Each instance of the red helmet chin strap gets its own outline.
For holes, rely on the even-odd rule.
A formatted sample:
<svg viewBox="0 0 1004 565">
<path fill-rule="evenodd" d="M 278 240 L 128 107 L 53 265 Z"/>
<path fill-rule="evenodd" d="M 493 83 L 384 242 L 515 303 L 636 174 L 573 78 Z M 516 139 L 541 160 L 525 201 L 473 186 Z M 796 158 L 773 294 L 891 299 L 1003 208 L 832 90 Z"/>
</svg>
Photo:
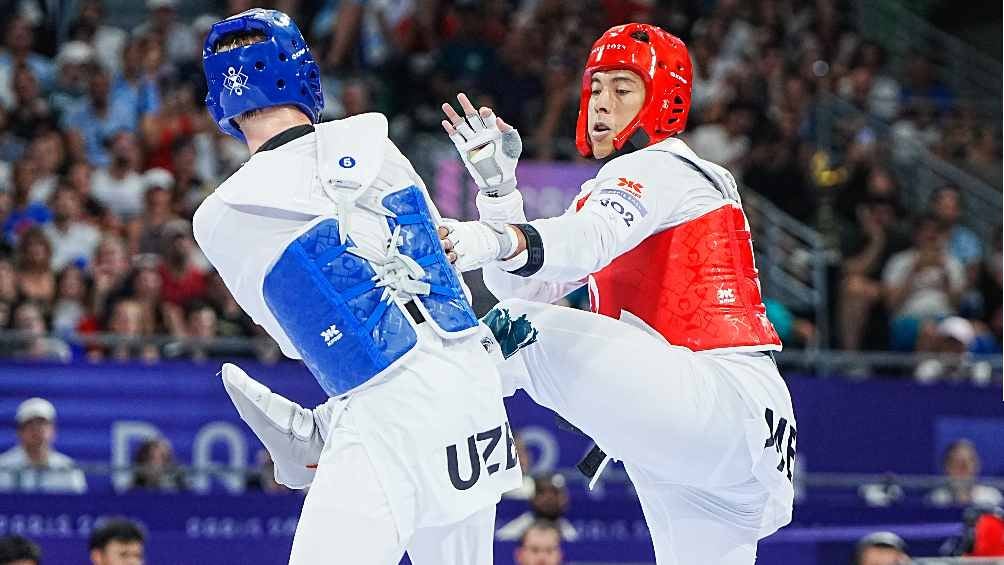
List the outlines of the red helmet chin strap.
<svg viewBox="0 0 1004 565">
<path fill-rule="evenodd" d="M 629 70 L 638 74 L 645 83 L 646 100 L 637 116 L 614 137 L 614 151 L 619 151 L 630 141 L 635 144 L 643 132 L 646 146 L 658 142 L 684 131 L 691 101 L 692 67 L 686 46 L 682 41 L 658 27 L 646 24 L 628 24 L 611 28 L 594 43 L 583 74 L 580 104 L 576 134 L 576 147 L 583 156 L 593 156 L 588 129 L 588 117 L 592 75 L 596 72 L 615 70 Z"/>
</svg>

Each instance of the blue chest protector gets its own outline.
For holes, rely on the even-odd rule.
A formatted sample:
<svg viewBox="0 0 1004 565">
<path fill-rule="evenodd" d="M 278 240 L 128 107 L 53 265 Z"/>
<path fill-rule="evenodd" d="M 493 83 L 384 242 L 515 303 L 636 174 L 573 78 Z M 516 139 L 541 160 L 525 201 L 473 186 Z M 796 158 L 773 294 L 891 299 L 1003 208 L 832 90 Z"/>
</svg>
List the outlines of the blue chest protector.
<svg viewBox="0 0 1004 565">
<path fill-rule="evenodd" d="M 353 252 L 355 245 L 351 237 L 342 239 L 338 220 L 326 217 L 290 243 L 264 278 L 263 293 L 266 304 L 321 386 L 332 397 L 355 389 L 388 369 L 416 347 L 420 339 L 413 320 L 396 299 L 395 281 L 382 281 L 378 273 L 386 270 Z M 459 335 L 477 326 L 477 318 L 465 296 L 459 278 L 441 249 L 433 220 L 421 190 L 413 186 L 385 195 L 382 205 L 396 215 L 386 217 L 391 232 L 400 231 L 395 245 L 397 254 L 406 256 L 421 267 L 419 281 L 429 290 L 413 297 L 428 322 L 444 335 Z"/>
</svg>

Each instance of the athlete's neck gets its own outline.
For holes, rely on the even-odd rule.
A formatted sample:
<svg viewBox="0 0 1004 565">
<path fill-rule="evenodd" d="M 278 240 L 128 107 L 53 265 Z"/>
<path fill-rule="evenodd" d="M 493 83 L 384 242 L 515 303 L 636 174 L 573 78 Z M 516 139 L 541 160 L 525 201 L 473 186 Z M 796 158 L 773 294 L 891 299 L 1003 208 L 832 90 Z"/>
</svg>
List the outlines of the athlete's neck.
<svg viewBox="0 0 1004 565">
<path fill-rule="evenodd" d="M 303 112 L 293 106 L 279 106 L 263 109 L 251 118 L 239 121 L 239 126 L 245 137 L 248 148 L 252 154 L 258 151 L 261 145 L 276 135 L 290 128 L 300 125 L 310 125 L 311 121 Z"/>
</svg>

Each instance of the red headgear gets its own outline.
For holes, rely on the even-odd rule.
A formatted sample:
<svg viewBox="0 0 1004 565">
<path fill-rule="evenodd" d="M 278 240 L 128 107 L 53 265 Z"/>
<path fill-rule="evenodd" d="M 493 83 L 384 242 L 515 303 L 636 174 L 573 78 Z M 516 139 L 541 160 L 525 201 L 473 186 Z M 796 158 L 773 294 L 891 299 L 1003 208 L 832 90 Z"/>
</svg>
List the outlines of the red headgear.
<svg viewBox="0 0 1004 565">
<path fill-rule="evenodd" d="M 691 103 L 692 79 L 692 66 L 686 46 L 680 39 L 656 26 L 645 24 L 632 23 L 611 28 L 594 43 L 583 74 L 580 106 L 576 135 L 576 146 L 583 156 L 591 156 L 592 152 L 587 129 L 592 76 L 594 72 L 624 69 L 637 73 L 645 82 L 646 100 L 638 114 L 624 129 L 616 134 L 613 141 L 615 150 L 620 150 L 640 127 L 647 136 L 646 145 L 661 141 L 684 130 Z"/>
</svg>

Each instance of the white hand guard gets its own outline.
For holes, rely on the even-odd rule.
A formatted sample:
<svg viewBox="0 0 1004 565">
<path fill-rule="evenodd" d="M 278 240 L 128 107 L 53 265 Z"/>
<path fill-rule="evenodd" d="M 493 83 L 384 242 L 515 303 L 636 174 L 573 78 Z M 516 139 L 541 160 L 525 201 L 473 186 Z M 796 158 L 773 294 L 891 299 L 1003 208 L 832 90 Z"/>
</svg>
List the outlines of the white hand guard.
<svg viewBox="0 0 1004 565">
<path fill-rule="evenodd" d="M 465 165 L 481 191 L 491 196 L 503 196 L 513 191 L 516 186 L 515 172 L 517 163 L 522 151 L 522 140 L 516 129 L 505 132 L 499 130 L 495 114 L 491 113 L 488 117 L 483 117 L 479 114 L 469 115 L 455 125 L 456 133 L 450 135 Z"/>
<path fill-rule="evenodd" d="M 316 425 L 313 411 L 304 408 L 280 395 L 273 393 L 264 385 L 250 377 L 241 369 L 235 365 L 227 363 L 222 367 L 222 379 L 227 392 L 241 417 L 249 426 L 271 455 L 274 463 L 276 481 L 291 488 L 300 489 L 308 487 L 314 478 L 315 471 L 311 466 L 317 465 L 324 443 L 323 431 Z"/>
<path fill-rule="evenodd" d="M 457 255 L 456 266 L 462 272 L 478 269 L 492 262 L 507 258 L 515 252 L 518 244 L 517 236 L 514 229 L 506 224 L 490 224 L 486 222 L 478 221 L 459 222 L 455 220 L 444 220 L 442 226 L 446 228 L 448 232 L 446 238 L 449 242 L 453 252 Z"/>
</svg>

